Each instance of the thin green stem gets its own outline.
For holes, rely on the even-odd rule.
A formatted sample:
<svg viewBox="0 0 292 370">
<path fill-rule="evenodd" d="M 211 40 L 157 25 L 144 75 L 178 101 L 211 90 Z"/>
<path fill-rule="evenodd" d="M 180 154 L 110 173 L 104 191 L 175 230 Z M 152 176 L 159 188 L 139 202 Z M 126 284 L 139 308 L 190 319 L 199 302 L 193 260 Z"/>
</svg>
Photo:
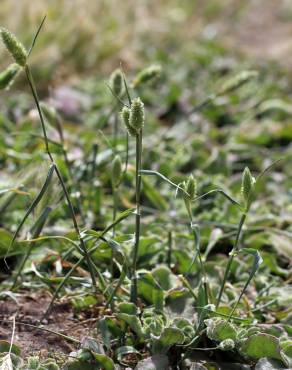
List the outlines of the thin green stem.
<svg viewBox="0 0 292 370">
<path fill-rule="evenodd" d="M 22 322 L 23 321 L 16 321 L 14 322 L 18 325 L 21 325 L 33 328 L 37 330 L 44 331 L 58 336 L 61 337 L 66 340 L 80 345 L 80 341 L 75 338 L 71 337 L 61 333 L 59 333 L 50 329 L 45 328 L 30 324 Z"/>
<path fill-rule="evenodd" d="M 204 264 L 201 256 L 200 245 L 200 238 L 199 231 L 196 230 L 197 226 L 198 225 L 194 225 L 193 220 L 193 214 L 191 205 L 191 201 L 190 199 L 185 197 L 184 199 L 186 208 L 188 213 L 190 225 L 190 229 L 191 229 L 193 235 L 196 253 L 190 266 L 189 270 L 190 270 L 197 257 L 198 257 L 200 267 L 200 271 L 203 277 L 202 280 L 204 295 L 205 303 L 208 304 L 208 291 L 207 280 L 207 276 Z"/>
<path fill-rule="evenodd" d="M 117 151 L 118 134 L 118 119 L 117 114 L 114 115 L 114 119 L 113 136 L 113 141 L 114 155 L 116 155 Z"/>
<path fill-rule="evenodd" d="M 48 139 L 44 120 L 39 101 L 38 95 L 35 86 L 32 74 L 28 65 L 26 65 L 25 68 L 26 75 L 32 94 L 37 108 L 41 123 L 45 144 L 46 151 L 49 157 L 50 161 L 54 164 L 54 160 L 50 151 Z"/>
<path fill-rule="evenodd" d="M 109 298 L 108 299 L 106 303 L 105 308 L 108 308 L 111 304 L 119 288 L 122 284 L 126 276 L 126 269 L 125 265 L 124 265 L 120 274 L 120 276 L 117 283 L 115 287 L 111 293 Z"/>
<path fill-rule="evenodd" d="M 129 159 L 129 135 L 130 134 L 126 133 L 126 152 L 125 167 L 123 172 L 122 177 L 123 178 L 127 172 Z"/>
<path fill-rule="evenodd" d="M 113 224 L 116 219 L 117 212 L 118 194 L 118 187 L 114 186 L 112 187 L 113 197 Z M 112 248 L 111 253 L 111 265 L 110 269 L 111 273 L 111 277 L 113 280 L 114 270 L 114 252 Z M 115 238 L 116 232 L 116 225 L 114 225 L 112 229 L 112 237 Z"/>
<path fill-rule="evenodd" d="M 36 33 L 33 40 L 29 50 L 28 53 L 28 57 L 30 56 L 33 50 L 37 39 L 43 26 L 46 19 L 47 15 L 45 15 L 42 20 L 41 24 L 40 24 Z"/>
<path fill-rule="evenodd" d="M 40 120 L 45 142 L 46 151 L 52 164 L 53 164 L 56 174 L 58 178 L 64 194 L 68 205 L 75 230 L 77 235 L 80 242 L 80 245 L 85 255 L 92 281 L 93 286 L 96 291 L 97 287 L 96 283 L 94 270 L 83 239 L 80 232 L 72 202 L 61 174 L 56 164 L 50 151 L 46 129 L 44 119 L 40 105 L 38 96 L 37 91 L 35 87 L 34 80 L 28 65 L 26 65 L 25 68 L 26 75 L 33 97 L 39 114 Z"/>
<path fill-rule="evenodd" d="M 60 121 L 59 123 L 58 121 L 58 131 L 60 139 L 62 146 L 62 150 L 65 164 L 67 168 L 71 185 L 75 191 L 77 191 L 81 193 L 79 189 L 77 187 L 75 183 L 74 178 L 70 164 L 67 151 L 65 144 L 62 126 Z M 78 196 L 76 200 L 77 204 L 77 210 L 82 220 L 83 224 L 85 224 L 85 218 L 82 209 L 82 203 L 80 197 Z"/>
<path fill-rule="evenodd" d="M 170 229 L 168 232 L 168 244 L 167 259 L 167 263 L 169 268 L 171 268 L 172 255 L 173 243 L 173 233 Z"/>
<path fill-rule="evenodd" d="M 118 206 L 118 189 L 117 187 L 113 187 L 113 224 L 116 219 Z M 112 229 L 112 233 L 113 237 L 115 237 L 116 231 L 116 225 L 114 225 Z"/>
<path fill-rule="evenodd" d="M 85 243 L 81 235 L 78 224 L 76 218 L 74 209 L 68 192 L 64 182 L 61 174 L 59 171 L 58 167 L 55 167 L 55 170 L 60 183 L 69 207 L 75 231 L 76 231 L 78 238 L 80 242 L 81 249 L 83 250 L 88 267 L 91 277 L 94 290 L 97 291 L 97 287 L 94 270 L 93 265 L 85 245 Z"/>
<path fill-rule="evenodd" d="M 131 301 L 136 304 L 137 302 L 137 264 L 138 258 L 140 237 L 141 221 L 141 207 L 140 203 L 141 193 L 141 176 L 140 169 L 141 171 L 142 153 L 142 129 L 137 136 L 136 134 L 136 171 L 135 175 L 136 183 L 136 209 L 135 232 L 135 237 L 133 258 L 132 273 L 131 297 Z"/>
<path fill-rule="evenodd" d="M 228 262 L 225 271 L 223 279 L 217 299 L 216 305 L 216 309 L 218 308 L 221 300 L 225 285 L 228 278 L 232 263 L 236 253 L 239 249 L 239 243 L 241 236 L 242 231 L 246 218 L 247 214 L 243 213 L 240 220 L 238 227 L 234 246 L 231 252 L 230 251 Z"/>
</svg>

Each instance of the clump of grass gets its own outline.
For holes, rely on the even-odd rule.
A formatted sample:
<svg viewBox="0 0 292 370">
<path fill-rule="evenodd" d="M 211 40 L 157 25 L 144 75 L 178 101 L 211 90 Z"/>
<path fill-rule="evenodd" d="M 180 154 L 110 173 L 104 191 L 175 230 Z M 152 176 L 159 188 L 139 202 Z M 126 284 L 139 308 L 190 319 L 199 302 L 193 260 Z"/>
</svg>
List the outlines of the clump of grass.
<svg viewBox="0 0 292 370">
<path fill-rule="evenodd" d="M 12 56 L 18 62 L 2 75 L 4 88 L 10 85 L 19 71 L 24 71 L 39 114 L 47 155 L 50 161 L 50 167 L 45 181 L 38 195 L 32 203 L 14 234 L 11 247 L 28 216 L 33 212 L 48 189 L 54 175 L 58 178 L 68 205 L 76 233 L 79 238 L 77 242 L 66 236 L 39 236 L 53 209 L 46 204 L 30 231 L 30 238 L 26 242 L 28 246 L 14 277 L 14 287 L 35 244 L 41 240 L 63 240 L 74 246 L 62 254 L 62 260 L 67 260 L 70 255 L 74 261 L 66 266 L 64 277 L 56 276 L 52 279 L 47 279 L 40 273 L 42 282 L 50 287 L 58 283 L 48 308 L 43 317 L 47 316 L 56 298 L 71 276 L 86 263 L 94 285 L 96 275 L 101 293 L 90 296 L 94 301 L 101 297 L 100 311 L 102 316 L 97 324 L 105 347 L 96 344 L 94 340 L 79 350 L 74 360 L 77 368 L 95 366 L 113 369 L 115 360 L 124 366 L 130 354 L 139 358 L 144 351 L 164 361 L 170 359 L 174 362 L 168 365 L 176 368 L 185 366 L 184 359 L 194 351 L 213 351 L 215 357 L 219 351 L 228 352 L 228 358 L 237 355 L 250 357 L 253 366 L 254 360 L 263 357 L 271 357 L 289 364 L 284 351 L 291 345 L 284 333 L 287 327 L 281 327 L 281 335 L 276 339 L 279 327 L 264 328 L 262 333 L 253 323 L 262 314 L 261 310 L 274 305 L 277 299 L 269 300 L 266 292 L 271 288 L 261 281 L 256 282 L 262 289 L 258 293 L 259 301 L 241 306 L 246 317 L 235 312 L 241 299 L 262 261 L 259 250 L 244 247 L 241 240 L 247 217 L 256 194 L 264 170 L 255 180 L 247 167 L 242 173 L 241 192 L 242 199 L 240 203 L 219 187 L 200 194 L 202 187 L 197 185 L 197 176 L 174 173 L 174 166 L 158 161 L 174 180 L 177 176 L 186 180 L 178 184 L 156 171 L 142 169 L 142 160 L 145 165 L 161 153 L 160 147 L 149 155 L 143 148 L 145 113 L 144 102 L 138 97 L 132 100 L 124 74 L 121 69 L 114 71 L 110 78 L 109 86 L 116 99 L 109 116 L 115 115 L 114 129 L 110 140 L 103 134 L 109 147 L 103 165 L 111 171 L 100 178 L 100 188 L 104 179 L 107 186 L 110 180 L 111 191 L 105 195 L 105 204 L 113 205 L 113 214 L 105 212 L 104 222 L 111 220 L 110 224 L 99 228 L 92 222 L 92 230 L 80 231 L 68 188 L 76 190 L 64 138 L 62 124 L 56 111 L 44 104 L 40 103 L 29 63 L 29 55 L 36 40 L 36 36 L 28 53 L 13 35 L 11 40 L 5 41 Z M 132 204 L 126 193 L 120 186 L 124 174 L 121 154 L 118 127 L 118 115 L 119 111 L 127 131 L 126 150 L 128 154 L 128 136 L 135 140 L 135 149 L 131 149 L 135 162 L 135 234 L 131 252 L 127 249 L 130 238 L 128 232 L 129 223 L 123 230 L 124 234 L 116 235 L 116 226 L 134 212 L 130 208 L 118 216 L 118 203 Z M 146 208 L 148 199 L 154 203 L 165 192 L 152 188 L 145 179 L 145 175 L 155 175 L 173 187 L 180 196 L 176 201 L 183 219 L 163 211 L 156 217 L 157 209 Z M 210 209 L 216 195 L 223 196 L 234 206 L 239 207 L 239 224 L 221 222 L 219 236 L 208 236 L 204 227 L 205 216 L 212 227 L 217 224 Z M 220 271 L 222 258 L 213 260 L 213 247 L 221 237 L 235 238 L 232 250 L 228 258 L 222 281 L 212 269 Z M 166 245 L 163 234 L 158 235 L 156 226 L 148 225 L 150 237 L 141 238 L 142 190 L 145 197 L 145 209 L 153 219 L 167 226 L 168 238 L 168 251 L 162 248 Z M 62 177 L 47 132 L 48 122 L 57 129 L 64 162 L 68 169 L 69 175 L 66 184 Z M 247 277 L 238 297 L 235 285 L 233 291 L 226 289 L 236 257 L 244 254 L 252 258 L 253 262 L 249 271 L 249 261 L 242 260 L 236 268 Z M 227 83 L 206 102 L 213 101 L 216 97 L 232 92 L 255 77 L 256 73 L 245 71 Z M 161 69 L 153 66 L 142 71 L 133 80 L 132 87 L 139 87 L 157 77 Z M 87 181 L 94 176 L 96 168 L 100 163 L 99 148 L 94 143 L 93 156 L 86 164 L 90 169 L 80 173 Z M 78 299 L 82 300 L 87 293 L 87 276 L 83 287 L 75 277 L 71 280 L 77 284 Z M 182 229 L 183 244 L 177 248 L 173 242 L 173 234 Z M 115 262 L 119 270 L 119 278 L 114 281 L 113 266 Z M 177 144 L 169 142 L 172 157 L 177 152 Z M 93 264 L 93 259 L 103 264 L 104 274 Z M 205 258 L 202 258 L 202 250 L 207 237 L 210 241 L 205 250 Z M 89 183 L 89 199 L 96 201 Z M 221 307 L 223 293 L 229 307 Z M 278 269 L 277 273 L 288 276 L 287 270 Z M 108 274 L 108 263 L 112 263 L 112 275 Z M 143 264 L 144 269 L 139 270 L 138 256 Z M 82 255 L 77 258 L 71 254 L 75 250 Z M 206 215 L 200 213 L 206 201 Z M 156 266 L 167 259 L 168 266 Z M 92 301 L 85 298 L 83 303 L 90 306 Z M 18 46 L 23 51 L 11 52 Z M 126 105 L 123 101 L 125 95 L 129 101 Z M 157 239 L 162 246 L 155 245 Z M 20 57 L 24 52 L 26 60 Z M 80 215 L 82 207 L 77 206 Z M 32 364 L 39 366 L 35 359 Z M 189 319 L 190 314 L 197 319 Z M 168 357 L 171 350 L 175 354 Z M 142 176 L 145 185 L 142 189 Z M 71 338 L 62 335 L 67 341 Z M 108 237 L 109 230 L 113 236 Z"/>
<path fill-rule="evenodd" d="M 29 64 L 28 57 L 33 49 L 37 37 L 41 29 L 45 19 L 44 18 L 33 40 L 29 53 L 28 54 L 25 48 L 17 38 L 17 37 L 7 30 L 2 27 L 0 31 L 3 42 L 15 61 L 24 71 L 34 100 L 36 105 L 40 120 L 47 154 L 51 163 L 51 168 L 56 175 L 59 181 L 68 205 L 75 230 L 79 240 L 81 249 L 86 258 L 94 289 L 97 289 L 94 269 L 93 264 L 87 251 L 86 246 L 80 231 L 77 221 L 73 205 L 62 175 L 56 163 L 50 150 L 49 142 L 44 118 L 33 76 Z M 29 214 L 39 202 L 47 189 L 47 186 L 41 192 L 30 208 L 21 224 L 22 225 Z M 10 247 L 11 248 L 20 228 L 19 226 L 12 240 Z"/>
</svg>

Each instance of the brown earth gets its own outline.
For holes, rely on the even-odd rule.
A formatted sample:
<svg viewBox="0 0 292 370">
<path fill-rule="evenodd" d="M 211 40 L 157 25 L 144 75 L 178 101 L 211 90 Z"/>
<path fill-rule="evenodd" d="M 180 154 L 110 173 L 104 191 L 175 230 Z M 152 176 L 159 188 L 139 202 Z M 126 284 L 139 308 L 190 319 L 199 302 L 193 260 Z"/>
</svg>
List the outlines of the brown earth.
<svg viewBox="0 0 292 370">
<path fill-rule="evenodd" d="M 33 294 L 26 292 L 22 292 L 18 299 L 18 305 L 14 300 L 10 298 L 0 301 L 0 339 L 10 341 L 12 332 L 12 320 L 15 315 L 16 327 L 14 343 L 21 348 L 23 357 L 33 354 L 38 354 L 45 357 L 52 353 L 63 353 L 68 354 L 77 349 L 78 343 L 64 339 L 58 335 L 23 325 L 22 323 L 34 325 L 38 325 L 39 321 L 44 313 L 50 302 L 51 298 L 48 293 L 40 292 Z M 80 341 L 87 336 L 94 336 L 94 330 L 96 321 L 99 316 L 99 308 L 94 307 L 75 314 L 71 304 L 65 301 L 61 301 L 54 306 L 49 318 L 43 327 L 71 337 Z"/>
</svg>

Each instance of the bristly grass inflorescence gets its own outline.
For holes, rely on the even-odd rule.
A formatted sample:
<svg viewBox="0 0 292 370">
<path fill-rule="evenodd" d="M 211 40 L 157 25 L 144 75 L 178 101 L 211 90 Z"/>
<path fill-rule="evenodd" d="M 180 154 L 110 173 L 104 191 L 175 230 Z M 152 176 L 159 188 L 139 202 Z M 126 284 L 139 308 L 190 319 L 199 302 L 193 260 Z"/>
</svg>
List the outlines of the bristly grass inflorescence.
<svg viewBox="0 0 292 370">
<path fill-rule="evenodd" d="M 0 73 L 0 89 L 2 90 L 10 87 L 21 68 L 18 63 L 14 63 L 10 65 L 4 70 L 4 71 Z"/>
<path fill-rule="evenodd" d="M 144 125 L 145 119 L 144 104 L 139 97 L 133 100 L 131 106 L 129 120 L 129 125 L 135 131 L 137 135 L 139 134 Z"/>
<path fill-rule="evenodd" d="M 134 88 L 136 88 L 143 84 L 147 83 L 156 79 L 160 76 L 162 69 L 160 65 L 155 64 L 146 68 L 139 72 L 135 78 L 134 77 L 133 84 L 132 82 Z"/>
<path fill-rule="evenodd" d="M 26 50 L 22 43 L 16 38 L 16 36 L 6 29 L 2 27 L 1 26 L 0 31 L 2 40 L 7 49 L 17 64 L 23 67 L 26 65 L 28 55 Z"/>
<path fill-rule="evenodd" d="M 114 70 L 111 75 L 109 81 L 112 92 L 116 95 L 114 96 L 120 97 L 123 95 L 124 89 L 123 74 L 120 68 Z"/>
</svg>

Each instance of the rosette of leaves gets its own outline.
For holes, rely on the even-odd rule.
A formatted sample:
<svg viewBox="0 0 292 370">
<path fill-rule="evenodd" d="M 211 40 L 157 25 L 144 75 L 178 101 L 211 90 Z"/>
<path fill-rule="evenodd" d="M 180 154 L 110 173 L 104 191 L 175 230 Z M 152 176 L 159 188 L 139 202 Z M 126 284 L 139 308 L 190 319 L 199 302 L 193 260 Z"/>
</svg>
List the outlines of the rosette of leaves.
<svg viewBox="0 0 292 370">
<path fill-rule="evenodd" d="M 260 327 L 254 326 L 247 328 L 240 328 L 225 320 L 216 318 L 205 320 L 207 331 L 207 337 L 219 344 L 217 348 L 221 350 L 231 350 L 236 349 L 240 355 L 251 360 L 258 360 L 262 358 L 271 358 L 282 362 L 286 366 L 291 366 L 292 362 L 292 341 L 286 336 L 283 338 L 279 338 L 274 335 L 262 332 Z"/>
<path fill-rule="evenodd" d="M 176 318 L 175 320 L 172 320 L 163 313 L 150 308 L 144 311 L 140 318 L 137 314 L 138 310 L 134 305 L 125 304 L 123 303 L 118 306 L 118 312 L 116 315 L 119 320 L 127 324 L 135 334 L 139 343 L 144 342 L 149 343 L 151 354 L 165 354 L 173 345 L 180 345 L 190 341 L 193 336 L 194 332 L 192 331 L 191 324 L 188 320 Z"/>
<path fill-rule="evenodd" d="M 79 370 L 81 369 L 86 370 L 96 370 L 100 369 L 111 370 L 115 370 L 115 366 L 113 361 L 110 357 L 106 355 L 102 344 L 98 343 L 95 339 L 88 337 L 83 339 L 81 344 L 81 348 L 76 352 L 71 353 L 71 357 L 76 358 L 69 361 L 66 365 L 65 370 Z"/>
<path fill-rule="evenodd" d="M 27 364 L 26 364 L 24 369 L 27 370 L 58 370 L 61 368 L 51 359 L 47 359 L 43 361 L 37 356 L 32 356 L 27 359 Z"/>
</svg>

